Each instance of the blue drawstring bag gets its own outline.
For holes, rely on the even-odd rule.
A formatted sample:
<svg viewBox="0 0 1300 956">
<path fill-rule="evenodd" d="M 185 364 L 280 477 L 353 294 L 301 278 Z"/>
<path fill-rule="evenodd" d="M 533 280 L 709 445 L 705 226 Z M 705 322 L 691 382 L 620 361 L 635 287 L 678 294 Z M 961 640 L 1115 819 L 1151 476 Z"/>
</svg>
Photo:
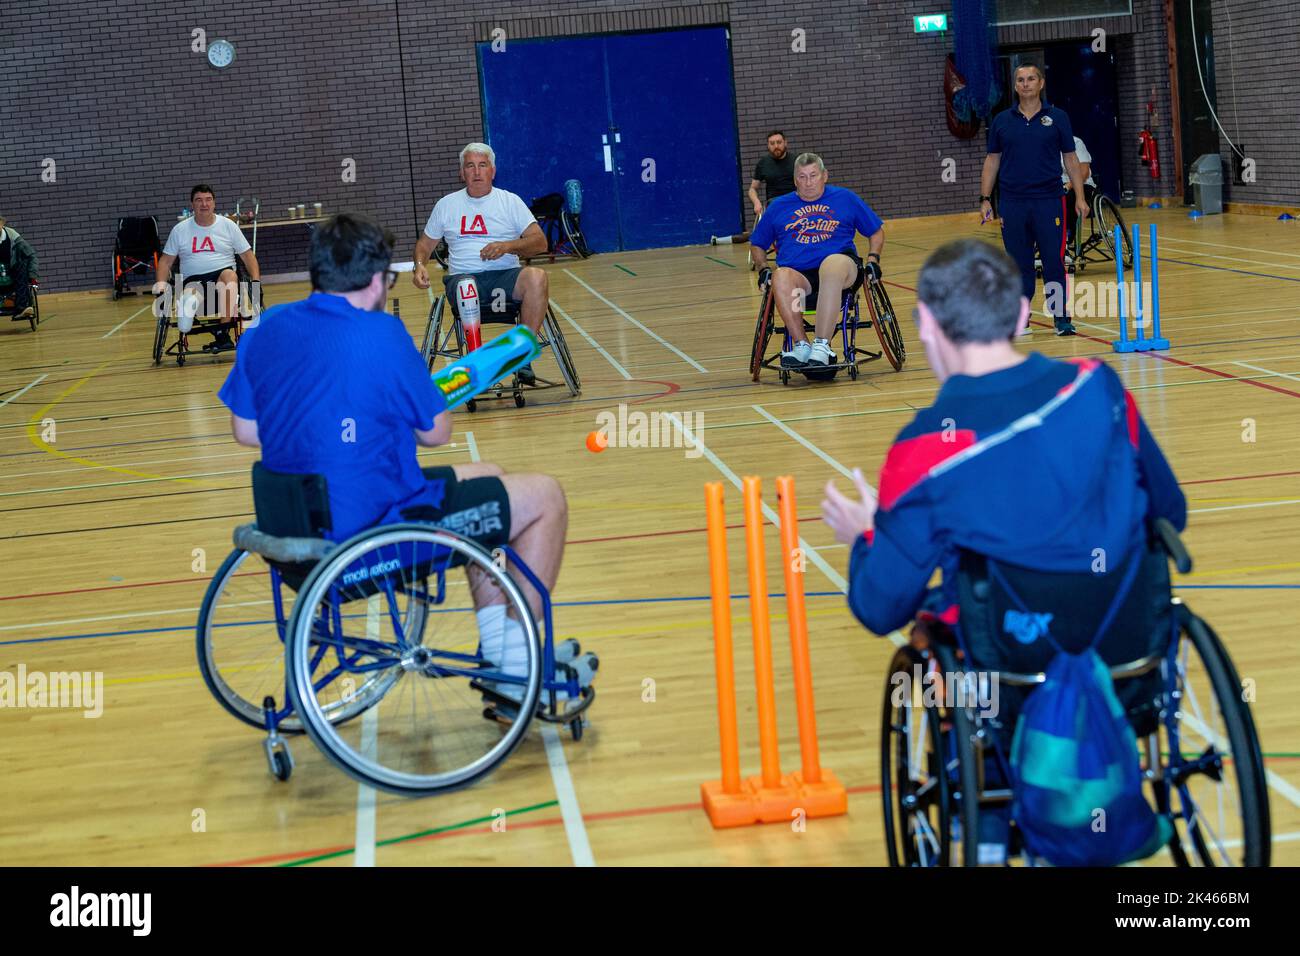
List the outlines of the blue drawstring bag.
<svg viewBox="0 0 1300 956">
<path fill-rule="evenodd" d="M 1030 853 L 1056 866 L 1111 866 L 1152 855 L 1172 838 L 1172 822 L 1155 813 L 1144 795 L 1136 737 L 1116 693 L 1108 667 L 1094 649 L 1129 591 L 1141 560 L 1133 559 L 1096 634 L 1082 653 L 1066 653 L 1050 635 L 1050 623 L 1041 634 L 1058 651 L 1045 672 L 1046 680 L 1027 699 L 1018 718 L 1010 754 L 1013 797 L 1012 814 Z M 992 564 L 991 572 L 1024 615 L 1028 610 Z"/>
<path fill-rule="evenodd" d="M 576 215 L 581 214 L 582 204 L 582 189 L 579 181 L 575 179 L 565 181 L 564 190 L 566 207 L 569 213 Z"/>
</svg>

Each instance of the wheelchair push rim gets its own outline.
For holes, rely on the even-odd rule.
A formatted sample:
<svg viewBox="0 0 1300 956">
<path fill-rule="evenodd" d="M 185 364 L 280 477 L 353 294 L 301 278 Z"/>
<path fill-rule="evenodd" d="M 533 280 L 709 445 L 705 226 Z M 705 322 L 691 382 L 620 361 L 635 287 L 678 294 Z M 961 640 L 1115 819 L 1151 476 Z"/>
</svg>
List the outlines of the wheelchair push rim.
<svg viewBox="0 0 1300 956">
<path fill-rule="evenodd" d="M 1182 866 L 1267 866 L 1270 860 L 1271 827 L 1266 775 L 1258 736 L 1246 700 L 1246 691 L 1220 641 L 1207 624 L 1179 604 L 1180 635 L 1166 667 L 1172 669 L 1166 717 L 1155 742 L 1167 766 L 1158 774 L 1148 773 L 1159 808 L 1171 810 L 1176 831 L 1168 846 L 1175 863 Z"/>
<path fill-rule="evenodd" d="M 517 584 L 484 550 L 468 540 L 428 525 L 400 524 L 362 532 L 342 545 L 317 565 L 303 586 L 288 625 L 287 662 L 290 697 L 312 740 L 337 767 L 362 782 L 399 795 L 426 796 L 467 786 L 495 769 L 521 741 L 538 704 L 542 668 L 537 626 Z M 527 671 L 511 679 L 481 656 L 481 635 L 469 585 L 471 568 L 479 585 L 500 589 L 512 619 L 523 628 Z M 384 697 L 368 709 L 362 722 L 331 723 L 324 714 L 318 696 L 336 682 L 374 669 L 397 674 Z M 477 681 L 494 681 L 520 689 L 520 716 L 503 731 L 497 723 L 484 720 L 482 696 L 471 685 Z M 419 642 L 409 640 L 393 610 L 400 594 L 430 605 Z M 434 595 L 420 583 L 421 570 L 411 571 L 413 556 L 437 549 L 436 566 L 426 570 Z M 368 583 L 350 584 L 341 579 L 347 568 L 385 568 Z M 449 573 L 451 558 L 464 559 L 467 574 Z"/>
<path fill-rule="evenodd" d="M 885 357 L 895 371 L 901 371 L 906 358 L 906 350 L 901 331 L 887 293 L 880 282 L 869 280 L 865 283 L 868 291 L 866 296 L 871 315 L 872 323 L 875 328 Z"/>
</svg>

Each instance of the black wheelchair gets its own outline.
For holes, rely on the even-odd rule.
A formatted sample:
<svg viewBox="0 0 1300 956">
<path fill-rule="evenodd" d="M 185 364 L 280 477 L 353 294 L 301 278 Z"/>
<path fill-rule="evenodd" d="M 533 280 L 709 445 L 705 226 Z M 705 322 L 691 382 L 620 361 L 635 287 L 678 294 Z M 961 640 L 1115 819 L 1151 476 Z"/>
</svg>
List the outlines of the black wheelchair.
<svg viewBox="0 0 1300 956">
<path fill-rule="evenodd" d="M 157 219 L 152 216 L 119 218 L 113 252 L 113 300 L 136 293 L 128 287 L 131 276 L 151 276 L 157 274 L 158 259 L 162 252 Z"/>
<path fill-rule="evenodd" d="M 30 305 L 32 312 L 25 316 L 20 315 L 16 302 L 13 280 L 10 276 L 6 281 L 0 281 L 0 316 L 8 316 L 14 321 L 28 321 L 32 332 L 36 331 L 40 322 L 39 285 L 38 280 L 27 280 L 30 292 Z"/>
<path fill-rule="evenodd" d="M 275 473 L 254 464 L 252 484 L 257 521 L 234 530 L 234 547 L 208 586 L 197 620 L 197 654 L 202 677 L 219 703 L 237 719 L 265 732 L 264 748 L 271 773 L 283 782 L 295 766 L 286 737 L 305 732 L 332 763 L 359 781 L 398 795 L 427 796 L 471 785 L 497 767 L 522 740 L 532 718 L 566 726 L 575 740 L 580 739 L 596 691 L 562 660 L 573 660 L 579 649 L 574 641 L 552 644 L 552 602 L 545 586 L 509 546 L 490 554 L 468 538 L 416 521 L 370 528 L 338 544 L 325 538 L 332 525 L 324 477 Z M 527 636 L 527 669 L 524 675 L 505 674 L 483 656 L 474 593 L 484 587 L 503 593 L 507 610 Z M 516 572 L 540 594 L 545 628 L 542 635 L 516 578 Z"/>
<path fill-rule="evenodd" d="M 751 353 L 750 372 L 753 382 L 759 382 L 763 368 L 776 369 L 783 386 L 789 383 L 793 370 L 813 380 L 829 380 L 834 378 L 840 369 L 847 369 L 850 379 L 857 379 L 861 365 L 884 357 L 896 372 L 902 369 L 906 356 L 904 341 L 892 304 L 882 282 L 870 278 L 860 266 L 858 281 L 843 293 L 840 318 L 831 336 L 832 343 L 836 333 L 840 333 L 843 361 L 820 366 L 814 370 L 794 370 L 779 366 L 779 352 L 791 350 L 792 341 L 777 310 L 770 281 L 764 289 L 757 318 Z M 882 351 L 874 352 L 856 346 L 857 329 L 868 326 L 875 327 Z M 813 332 L 817 297 L 815 293 L 807 297 L 803 305 L 804 329 Z M 768 356 L 769 343 L 778 324 L 782 326 L 782 348 Z M 858 296 L 860 289 L 865 289 L 865 300 L 869 317 L 865 318 L 860 313 Z"/>
<path fill-rule="evenodd" d="M 245 323 L 259 316 L 263 305 L 261 283 L 250 280 L 241 260 L 236 258 L 237 298 L 230 323 L 225 322 L 220 310 L 220 302 L 215 283 L 189 286 L 198 293 L 192 325 L 186 332 L 178 322 L 180 311 L 187 306 L 182 297 L 188 294 L 181 284 L 182 278 L 174 268 L 165 290 L 155 296 L 153 311 L 156 321 L 152 353 L 154 367 L 160 365 L 164 356 L 174 356 L 178 366 L 184 366 L 190 355 L 210 355 L 214 357 L 223 352 L 234 350 Z M 212 340 L 196 348 L 191 345 L 191 336 L 210 335 Z M 177 332 L 175 340 L 168 344 L 172 328 Z"/>
<path fill-rule="evenodd" d="M 1013 796 L 1008 756 L 1020 707 L 1038 684 L 1053 653 L 1043 640 L 1024 645 L 1008 636 L 1020 602 L 1038 610 L 1054 609 L 1050 630 L 1064 650 L 1076 650 L 1106 626 L 1096 651 L 1110 667 L 1116 694 L 1135 732 L 1140 752 L 1136 754 L 1155 811 L 1173 825 L 1167 850 L 1175 866 L 1269 865 L 1271 847 L 1269 806 L 1262 752 L 1242 686 L 1226 649 L 1211 628 L 1172 593 L 1168 562 L 1189 573 L 1192 563 L 1172 525 L 1162 519 L 1154 524 L 1127 594 L 1119 593 L 1118 574 L 1049 574 L 992 562 L 976 554 L 962 553 L 957 584 L 959 610 L 955 627 L 921 616 L 928 646 L 903 645 L 895 654 L 887 678 L 881 733 L 882 792 L 887 853 L 890 866 L 973 866 L 980 862 L 980 814 L 999 815 L 1007 843 L 997 858 L 1010 859 L 1026 849 L 1010 813 Z M 975 683 L 993 681 L 1000 690 L 998 704 L 987 714 Z M 1106 613 L 1113 600 L 1118 607 L 1108 628 Z M 925 695 L 922 683 L 949 690 Z"/>
<path fill-rule="evenodd" d="M 518 372 L 513 375 L 509 384 L 498 382 L 488 392 L 466 402 L 465 409 L 473 413 L 481 400 L 512 398 L 517 408 L 526 406 L 526 391 L 565 387 L 573 398 L 581 392 L 581 382 L 552 306 L 549 302 L 538 337 L 542 351 L 550 350 L 556 360 L 562 380 L 558 382 L 537 375 L 534 383 L 524 384 Z M 440 358 L 449 363 L 457 361 L 466 354 L 466 339 L 454 296 L 448 296 L 444 293 L 434 295 L 421 349 L 422 355 L 432 374 Z M 508 299 L 503 310 L 495 311 L 486 303 L 481 310 L 481 324 L 517 324 L 521 304 Z M 445 241 L 440 240 L 432 256 L 444 270 L 448 270 L 448 256 Z"/>
<path fill-rule="evenodd" d="M 565 195 L 557 192 L 534 199 L 529 211 L 536 219 L 547 239 L 548 247 L 544 256 L 552 263 L 558 258 L 571 257 L 586 259 L 592 255 L 581 229 L 581 215 L 569 210 Z M 541 256 L 534 256 L 521 261 L 527 262 Z"/>
</svg>

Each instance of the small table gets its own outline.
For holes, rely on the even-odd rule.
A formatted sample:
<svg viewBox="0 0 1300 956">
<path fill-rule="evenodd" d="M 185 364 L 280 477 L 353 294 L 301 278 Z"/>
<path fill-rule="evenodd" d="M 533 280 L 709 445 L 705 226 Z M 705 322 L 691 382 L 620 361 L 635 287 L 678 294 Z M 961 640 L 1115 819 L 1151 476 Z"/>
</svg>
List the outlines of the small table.
<svg viewBox="0 0 1300 956">
<path fill-rule="evenodd" d="M 251 241 L 252 250 L 256 255 L 257 241 L 257 233 L 259 228 L 270 228 L 294 225 L 312 225 L 316 223 L 327 221 L 331 217 L 327 216 L 311 217 L 289 219 L 261 220 L 255 219 L 250 222 L 237 224 L 241 230 L 252 229 L 253 234 Z"/>
</svg>

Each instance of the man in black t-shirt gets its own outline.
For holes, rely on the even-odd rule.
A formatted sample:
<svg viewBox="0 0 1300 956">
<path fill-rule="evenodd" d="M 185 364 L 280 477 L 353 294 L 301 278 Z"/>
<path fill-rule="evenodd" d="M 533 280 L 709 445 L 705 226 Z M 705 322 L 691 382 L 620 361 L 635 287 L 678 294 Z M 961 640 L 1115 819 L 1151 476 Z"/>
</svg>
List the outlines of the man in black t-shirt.
<svg viewBox="0 0 1300 956">
<path fill-rule="evenodd" d="M 753 208 L 756 220 L 762 216 L 763 206 L 759 199 L 757 190 L 760 183 L 765 184 L 766 200 L 769 204 L 775 198 L 795 191 L 794 178 L 794 157 L 788 150 L 784 132 L 774 130 L 767 138 L 768 154 L 762 157 L 756 165 L 748 192 Z"/>
<path fill-rule="evenodd" d="M 770 203 L 775 198 L 795 191 L 794 180 L 794 156 L 789 151 L 784 132 L 774 131 L 767 136 L 768 153 L 757 162 L 747 195 L 752 203 L 756 224 L 764 209 L 757 192 L 760 183 L 765 185 L 766 200 Z M 743 244 L 749 242 L 750 232 L 746 232 L 730 237 L 711 236 L 711 244 Z M 752 255 L 749 264 L 753 270 Z"/>
</svg>

